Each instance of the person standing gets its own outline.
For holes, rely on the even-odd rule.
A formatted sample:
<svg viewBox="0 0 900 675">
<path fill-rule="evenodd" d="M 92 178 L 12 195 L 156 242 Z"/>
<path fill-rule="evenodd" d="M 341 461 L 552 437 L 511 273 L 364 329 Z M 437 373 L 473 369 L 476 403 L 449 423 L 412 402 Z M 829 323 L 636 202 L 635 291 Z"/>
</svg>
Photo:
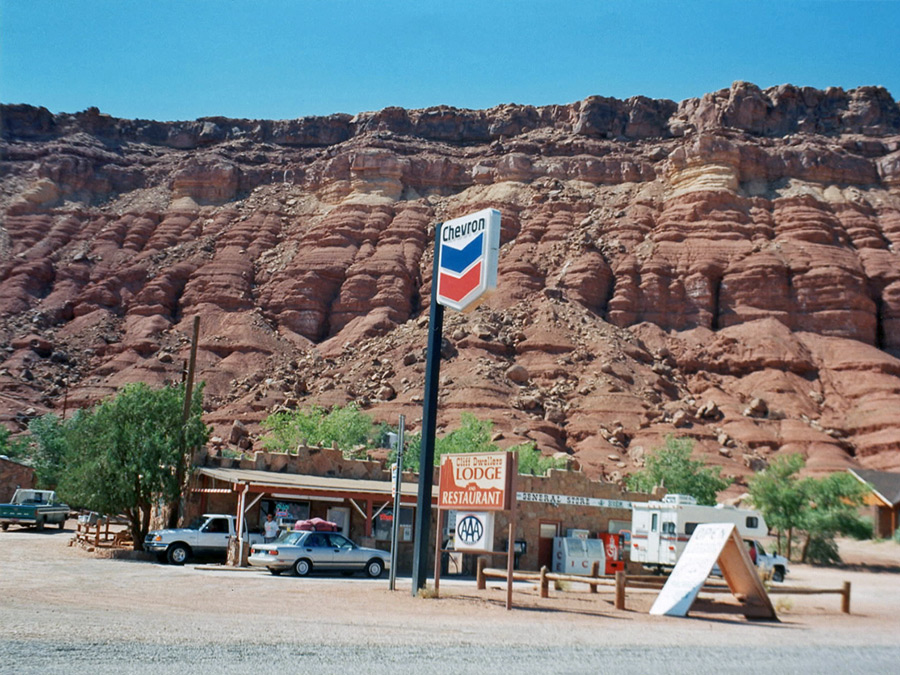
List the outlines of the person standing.
<svg viewBox="0 0 900 675">
<path fill-rule="evenodd" d="M 279 524 L 275 521 L 272 513 L 268 513 L 266 516 L 266 521 L 264 525 L 264 543 L 271 543 L 277 538 L 279 530 Z"/>
</svg>

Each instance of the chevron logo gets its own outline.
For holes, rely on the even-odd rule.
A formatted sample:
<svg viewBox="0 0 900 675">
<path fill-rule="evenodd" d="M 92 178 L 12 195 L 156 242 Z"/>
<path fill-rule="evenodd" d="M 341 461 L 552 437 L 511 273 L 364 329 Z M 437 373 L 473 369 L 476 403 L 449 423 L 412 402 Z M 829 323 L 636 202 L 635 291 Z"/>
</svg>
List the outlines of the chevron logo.
<svg viewBox="0 0 900 675">
<path fill-rule="evenodd" d="M 444 223 L 440 229 L 439 256 L 437 275 L 437 301 L 441 304 L 462 311 L 488 290 L 492 290 L 496 283 L 496 260 L 499 241 L 499 212 L 492 209 L 485 210 Z"/>
</svg>

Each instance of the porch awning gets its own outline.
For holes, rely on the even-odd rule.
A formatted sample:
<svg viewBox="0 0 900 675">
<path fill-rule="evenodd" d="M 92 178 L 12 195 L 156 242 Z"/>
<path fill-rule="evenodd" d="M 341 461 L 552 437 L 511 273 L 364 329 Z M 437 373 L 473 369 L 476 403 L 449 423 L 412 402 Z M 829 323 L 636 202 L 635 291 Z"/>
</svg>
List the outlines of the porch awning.
<svg viewBox="0 0 900 675">
<path fill-rule="evenodd" d="M 317 476 L 302 474 L 276 473 L 267 471 L 232 468 L 218 468 L 200 467 L 195 470 L 195 475 L 204 476 L 219 481 L 230 483 L 236 488 L 240 485 L 248 485 L 248 492 L 287 492 L 312 496 L 377 497 L 392 498 L 392 483 L 388 481 Z M 418 483 L 403 482 L 401 486 L 401 495 L 405 504 L 415 500 L 418 492 Z M 432 500 L 436 501 L 439 489 L 435 485 L 432 490 Z"/>
</svg>

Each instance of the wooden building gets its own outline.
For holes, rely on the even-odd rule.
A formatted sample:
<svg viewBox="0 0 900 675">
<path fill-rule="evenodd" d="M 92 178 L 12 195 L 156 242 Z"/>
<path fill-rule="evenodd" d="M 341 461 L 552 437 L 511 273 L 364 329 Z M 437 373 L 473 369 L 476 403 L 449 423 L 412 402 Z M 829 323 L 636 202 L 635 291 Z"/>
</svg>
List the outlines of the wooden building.
<svg viewBox="0 0 900 675">
<path fill-rule="evenodd" d="M 291 528 L 296 521 L 316 517 L 335 522 L 344 534 L 361 545 L 389 550 L 392 524 L 394 519 L 391 474 L 378 462 L 347 459 L 335 448 L 299 447 L 297 454 L 258 452 L 242 459 L 228 459 L 203 451 L 197 455 L 185 510 L 187 521 L 204 513 L 233 513 L 246 521 L 247 531 L 260 532 L 267 514 L 272 513 L 282 528 Z M 518 568 L 535 570 L 550 564 L 554 537 L 566 535 L 569 530 L 587 531 L 590 536 L 608 532 L 626 532 L 630 529 L 631 515 L 630 503 L 658 497 L 648 494 L 626 492 L 615 484 L 592 480 L 579 471 L 551 470 L 547 476 L 519 476 L 517 490 L 520 497 L 516 522 L 516 538 L 523 552 L 518 556 Z M 418 488 L 418 474 L 404 473 L 402 482 L 398 555 L 398 572 L 405 573 L 411 569 L 413 550 L 413 527 Z M 497 513 L 494 550 L 501 551 L 506 547 L 507 513 Z M 444 542 L 451 538 L 454 522 L 449 517 L 441 535 Z M 436 470 L 431 504 L 436 504 L 438 479 Z M 464 572 L 474 571 L 474 557 L 466 561 Z M 436 509 L 431 516 L 436 522 Z"/>
<path fill-rule="evenodd" d="M 874 536 L 884 539 L 891 539 L 898 528 L 898 515 L 900 515 L 900 473 L 858 469 L 849 469 L 850 473 L 873 491 L 865 498 L 865 503 L 871 507 L 874 527 Z"/>
</svg>

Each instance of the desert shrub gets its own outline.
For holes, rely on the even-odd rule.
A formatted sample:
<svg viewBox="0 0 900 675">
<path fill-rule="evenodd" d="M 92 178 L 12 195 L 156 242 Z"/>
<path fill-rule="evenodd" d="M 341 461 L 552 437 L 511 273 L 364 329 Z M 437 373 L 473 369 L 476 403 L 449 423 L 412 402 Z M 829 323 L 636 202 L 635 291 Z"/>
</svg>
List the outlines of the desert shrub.
<svg viewBox="0 0 900 675">
<path fill-rule="evenodd" d="M 328 446 L 336 443 L 346 456 L 350 456 L 354 449 L 360 446 L 367 447 L 374 447 L 375 438 L 379 431 L 370 416 L 362 412 L 354 402 L 344 406 L 335 406 L 330 410 L 315 405 L 303 410 L 278 412 L 268 416 L 261 424 L 267 434 L 262 440 L 264 448 L 271 450 L 285 452 L 293 451 L 301 444 L 322 444 Z"/>
<path fill-rule="evenodd" d="M 695 497 L 699 504 L 712 505 L 716 503 L 717 494 L 731 484 L 731 480 L 721 476 L 719 470 L 708 467 L 701 461 L 690 459 L 693 448 L 692 439 L 667 436 L 665 447 L 654 450 L 646 459 L 645 467 L 626 478 L 626 484 L 629 490 L 650 493 L 657 486 L 664 486 L 668 493 L 686 494 Z"/>
<path fill-rule="evenodd" d="M 491 441 L 493 426 L 492 421 L 480 420 L 470 413 L 462 413 L 460 426 L 443 436 L 435 439 L 434 466 L 440 466 L 441 456 L 445 454 L 466 453 L 482 453 L 497 452 L 501 449 Z M 542 456 L 533 442 L 511 447 L 510 451 L 516 452 L 519 460 L 519 473 L 523 474 L 544 475 L 551 468 L 565 468 L 566 461 Z M 413 434 L 408 441 L 403 460 L 403 470 L 418 472 L 420 466 L 421 434 Z M 393 462 L 397 453 L 392 451 L 390 457 Z"/>
<path fill-rule="evenodd" d="M 806 561 L 815 564 L 826 565 L 839 564 L 841 561 L 837 543 L 834 537 L 826 534 L 827 535 L 810 535 L 808 543 L 806 547 Z"/>
</svg>

